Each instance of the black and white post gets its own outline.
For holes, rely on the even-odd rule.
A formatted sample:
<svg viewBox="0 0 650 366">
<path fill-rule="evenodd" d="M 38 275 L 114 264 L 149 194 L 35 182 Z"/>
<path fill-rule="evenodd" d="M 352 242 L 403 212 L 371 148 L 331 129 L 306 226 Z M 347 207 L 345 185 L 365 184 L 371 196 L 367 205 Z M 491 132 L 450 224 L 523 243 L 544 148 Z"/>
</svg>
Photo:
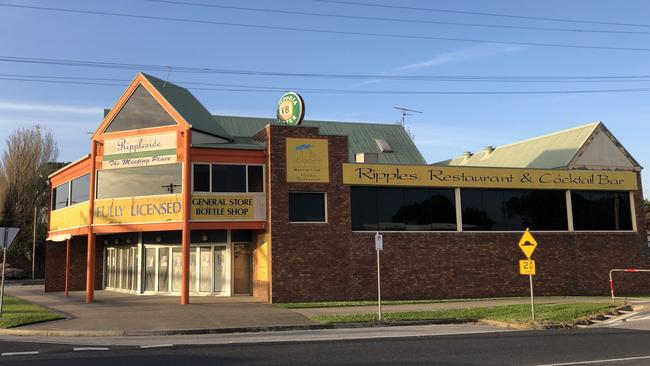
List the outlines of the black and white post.
<svg viewBox="0 0 650 366">
<path fill-rule="evenodd" d="M 378 300 L 378 318 L 379 322 L 382 322 L 382 318 L 381 295 L 381 286 L 380 263 L 380 253 L 383 249 L 383 236 L 378 231 L 375 236 L 375 245 L 377 261 L 377 278 Z"/>
</svg>

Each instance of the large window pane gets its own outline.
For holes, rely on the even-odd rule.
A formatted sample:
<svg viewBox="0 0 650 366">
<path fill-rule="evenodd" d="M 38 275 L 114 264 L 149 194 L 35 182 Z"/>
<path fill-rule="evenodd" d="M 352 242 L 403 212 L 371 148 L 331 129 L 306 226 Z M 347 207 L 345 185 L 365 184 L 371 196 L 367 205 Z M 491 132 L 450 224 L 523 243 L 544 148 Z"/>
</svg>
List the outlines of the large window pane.
<svg viewBox="0 0 650 366">
<path fill-rule="evenodd" d="M 263 192 L 264 183 L 263 182 L 263 166 L 248 166 L 248 192 Z"/>
<path fill-rule="evenodd" d="M 156 291 L 155 284 L 155 274 L 156 256 L 155 258 L 156 252 L 156 248 L 145 248 L 145 291 Z"/>
<path fill-rule="evenodd" d="M 121 131 L 172 125 L 176 124 L 173 119 L 149 93 L 143 86 L 138 86 L 126 103 L 105 131 L 106 133 Z"/>
<path fill-rule="evenodd" d="M 510 190 L 488 189 L 461 189 L 461 195 L 463 222 L 463 230 L 504 231 L 516 231 L 528 229 L 534 230 L 567 230 L 566 202 L 564 191 L 545 190 Z"/>
<path fill-rule="evenodd" d="M 87 174 L 75 179 L 71 181 L 71 205 L 87 201 L 89 200 L 90 188 L 90 174 Z"/>
<path fill-rule="evenodd" d="M 246 165 L 216 165 L 212 165 L 212 192 L 246 192 Z"/>
<path fill-rule="evenodd" d="M 52 195 L 52 204 L 53 210 L 68 207 L 69 183 L 67 182 L 54 188 Z"/>
<path fill-rule="evenodd" d="M 400 188 L 383 188 L 377 188 L 378 206 L 378 220 L 379 230 L 405 230 L 405 226 L 402 213 L 400 215 L 400 209 L 402 208 L 403 198 L 403 190 Z"/>
<path fill-rule="evenodd" d="M 204 164 L 195 164 L 193 167 L 193 187 L 195 192 L 210 192 L 210 165 Z"/>
<path fill-rule="evenodd" d="M 305 193 L 289 192 L 289 220 L 292 222 L 325 222 L 325 193 Z"/>
<path fill-rule="evenodd" d="M 352 230 L 378 230 L 377 222 L 377 189 L 374 187 L 350 187 L 351 201 Z"/>
<path fill-rule="evenodd" d="M 351 187 L 352 230 L 400 230 L 421 231 L 444 230 L 456 230 L 456 224 L 454 189 L 382 187 Z"/>
<path fill-rule="evenodd" d="M 632 225 L 631 210 L 629 196 L 628 192 L 583 191 L 582 191 L 572 191 L 572 210 L 575 230 L 632 230 Z"/>
<path fill-rule="evenodd" d="M 158 292 L 169 292 L 169 284 L 168 280 L 169 274 L 169 262 L 170 264 L 169 255 L 169 247 L 160 247 L 158 255 Z"/>
<path fill-rule="evenodd" d="M 102 170 L 98 171 L 97 184 L 97 198 L 129 197 L 134 196 L 161 195 L 182 192 L 182 169 L 181 164 L 168 164 L 155 166 Z"/>
</svg>

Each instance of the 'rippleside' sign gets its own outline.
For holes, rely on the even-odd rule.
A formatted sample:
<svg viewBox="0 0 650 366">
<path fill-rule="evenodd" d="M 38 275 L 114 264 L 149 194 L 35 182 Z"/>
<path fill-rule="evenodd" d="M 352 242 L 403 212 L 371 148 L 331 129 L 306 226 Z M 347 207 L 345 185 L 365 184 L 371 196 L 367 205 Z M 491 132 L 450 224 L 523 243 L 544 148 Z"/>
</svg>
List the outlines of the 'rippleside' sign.
<svg viewBox="0 0 650 366">
<path fill-rule="evenodd" d="M 133 167 L 156 165 L 176 163 L 177 137 L 175 132 L 162 134 L 127 137 L 105 140 L 104 145 L 104 151 L 102 167 L 106 169 Z"/>
</svg>

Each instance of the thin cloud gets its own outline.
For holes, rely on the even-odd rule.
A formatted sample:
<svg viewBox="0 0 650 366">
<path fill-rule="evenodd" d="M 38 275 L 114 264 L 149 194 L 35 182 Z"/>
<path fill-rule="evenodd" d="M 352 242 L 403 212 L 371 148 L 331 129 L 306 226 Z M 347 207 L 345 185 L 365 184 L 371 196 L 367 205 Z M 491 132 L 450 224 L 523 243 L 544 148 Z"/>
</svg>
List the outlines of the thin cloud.
<svg viewBox="0 0 650 366">
<path fill-rule="evenodd" d="M 462 48 L 452 51 L 448 51 L 442 52 L 428 59 L 400 66 L 392 71 L 381 73 L 384 75 L 403 75 L 438 66 L 456 63 L 474 59 L 478 59 L 500 54 L 518 52 L 525 50 L 528 46 L 509 46 L 485 44 L 481 44 Z M 366 85 L 384 81 L 381 79 L 363 81 L 357 85 Z"/>
<path fill-rule="evenodd" d="M 93 107 L 85 107 L 65 105 L 42 104 L 38 103 L 5 101 L 0 101 L 0 110 L 11 111 L 26 111 L 37 112 L 60 113 L 101 115 L 103 112 L 103 108 Z"/>
<path fill-rule="evenodd" d="M 463 48 L 453 51 L 443 52 L 436 55 L 429 59 L 422 61 L 401 66 L 396 69 L 399 71 L 409 71 L 423 69 L 441 65 L 465 61 L 467 60 L 486 57 L 498 54 L 516 52 L 524 49 L 524 47 L 500 46 L 480 44 Z"/>
</svg>

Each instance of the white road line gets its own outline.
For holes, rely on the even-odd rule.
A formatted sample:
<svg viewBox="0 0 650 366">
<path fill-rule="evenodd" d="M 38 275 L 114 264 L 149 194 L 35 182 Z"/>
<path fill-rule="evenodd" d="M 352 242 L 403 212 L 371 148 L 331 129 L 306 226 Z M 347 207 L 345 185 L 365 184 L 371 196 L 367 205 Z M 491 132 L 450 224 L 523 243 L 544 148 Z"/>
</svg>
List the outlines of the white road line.
<svg viewBox="0 0 650 366">
<path fill-rule="evenodd" d="M 175 345 L 171 344 L 159 344 L 157 345 L 141 345 L 140 347 L 141 349 L 158 348 L 168 347 L 172 347 Z"/>
<path fill-rule="evenodd" d="M 563 366 L 578 365 L 595 364 L 608 363 L 621 362 L 639 360 L 646 359 L 650 359 L 650 356 L 639 356 L 637 357 L 630 357 L 622 358 L 606 359 L 596 360 L 584 361 L 580 361 L 560 363 L 540 364 L 534 366 Z"/>
<path fill-rule="evenodd" d="M 32 355 L 39 354 L 39 351 L 26 351 L 24 352 L 9 352 L 1 353 L 0 356 L 8 356 L 25 355 Z"/>
<path fill-rule="evenodd" d="M 106 351 L 110 349 L 107 347 L 75 347 L 74 346 L 73 351 Z"/>
</svg>

